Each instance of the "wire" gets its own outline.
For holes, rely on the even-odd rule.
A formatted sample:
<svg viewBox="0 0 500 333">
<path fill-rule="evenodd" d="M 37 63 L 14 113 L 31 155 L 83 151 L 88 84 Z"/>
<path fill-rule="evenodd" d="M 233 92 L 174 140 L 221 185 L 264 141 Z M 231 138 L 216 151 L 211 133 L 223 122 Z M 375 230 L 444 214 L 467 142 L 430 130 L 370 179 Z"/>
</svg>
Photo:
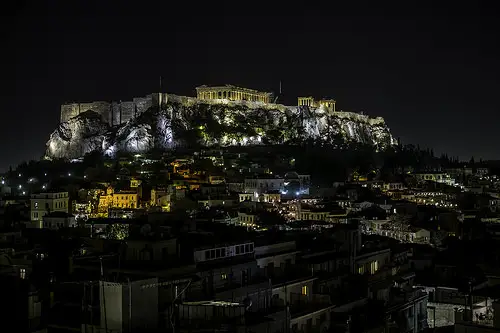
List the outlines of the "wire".
<svg viewBox="0 0 500 333">
<path fill-rule="evenodd" d="M 184 293 L 191 284 L 193 280 L 190 280 L 186 286 L 186 288 L 185 286 L 177 296 L 176 294 L 176 296 L 172 302 L 172 312 L 170 317 L 170 321 L 172 328 L 173 333 L 175 333 L 175 324 L 173 320 L 175 302 L 179 297 L 180 296 Z"/>
</svg>

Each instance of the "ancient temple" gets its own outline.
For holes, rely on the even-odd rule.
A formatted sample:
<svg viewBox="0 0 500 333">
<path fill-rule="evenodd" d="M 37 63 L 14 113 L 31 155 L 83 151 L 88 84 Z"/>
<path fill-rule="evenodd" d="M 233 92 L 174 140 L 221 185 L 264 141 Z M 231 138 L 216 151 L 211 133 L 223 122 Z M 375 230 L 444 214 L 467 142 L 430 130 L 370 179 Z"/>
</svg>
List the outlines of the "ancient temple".
<svg viewBox="0 0 500 333">
<path fill-rule="evenodd" d="M 335 112 L 335 107 L 336 101 L 332 99 L 323 99 L 317 100 L 314 98 L 310 96 L 306 97 L 298 97 L 298 105 L 301 106 L 301 105 L 313 107 L 318 107 L 322 106 L 330 110 Z"/>
<path fill-rule="evenodd" d="M 235 101 L 248 101 L 268 103 L 272 103 L 272 93 L 267 92 L 263 92 L 251 89 L 238 87 L 233 85 L 215 86 L 211 87 L 204 85 L 196 88 L 197 94 L 197 98 L 201 100 L 210 100 L 225 99 Z"/>
</svg>

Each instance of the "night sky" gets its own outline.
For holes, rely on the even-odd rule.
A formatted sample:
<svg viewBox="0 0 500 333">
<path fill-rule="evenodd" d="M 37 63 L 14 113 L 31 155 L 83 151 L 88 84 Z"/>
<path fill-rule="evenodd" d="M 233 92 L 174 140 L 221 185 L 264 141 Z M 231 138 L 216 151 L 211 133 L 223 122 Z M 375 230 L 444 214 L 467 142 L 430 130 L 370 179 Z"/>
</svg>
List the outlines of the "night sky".
<svg viewBox="0 0 500 333">
<path fill-rule="evenodd" d="M 499 65 L 498 32 L 500 28 L 494 9 L 476 7 L 478 2 L 469 2 L 466 8 L 447 7 L 446 11 L 410 6 L 411 1 L 405 2 L 405 8 L 365 8 L 360 1 L 352 9 L 332 5 L 307 8 L 309 2 L 299 2 L 300 6 L 267 7 L 261 3 L 243 2 L 206 2 L 200 7 L 193 1 L 163 1 L 162 5 L 146 1 L 18 1 L 18 8 L 2 21 L 2 38 L 0 160 L 0 170 L 25 160 L 40 158 L 50 134 L 58 123 L 61 103 L 68 101 L 125 100 L 159 91 L 159 76 L 163 77 L 163 91 L 193 96 L 197 85 L 229 83 L 262 90 L 277 91 L 280 79 L 283 83 L 284 103 L 294 105 L 299 94 L 332 97 L 337 100 L 337 110 L 362 111 L 370 115 L 384 117 L 394 136 L 402 139 L 403 143 L 412 143 L 463 158 L 500 159 L 500 135 L 498 119 Z M 379 6 L 384 2 L 370 2 Z"/>
</svg>

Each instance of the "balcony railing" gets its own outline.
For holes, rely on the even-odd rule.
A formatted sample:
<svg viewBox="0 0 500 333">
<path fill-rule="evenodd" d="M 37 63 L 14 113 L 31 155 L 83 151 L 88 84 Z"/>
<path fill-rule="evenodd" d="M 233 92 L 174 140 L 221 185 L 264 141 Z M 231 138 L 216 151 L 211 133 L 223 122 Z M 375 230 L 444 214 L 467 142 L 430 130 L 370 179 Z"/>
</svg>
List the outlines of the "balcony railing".
<svg viewBox="0 0 500 333">
<path fill-rule="evenodd" d="M 314 294 L 310 296 L 296 293 L 290 293 L 290 313 L 294 316 L 300 314 L 307 313 L 321 309 L 332 305 L 329 295 Z"/>
</svg>

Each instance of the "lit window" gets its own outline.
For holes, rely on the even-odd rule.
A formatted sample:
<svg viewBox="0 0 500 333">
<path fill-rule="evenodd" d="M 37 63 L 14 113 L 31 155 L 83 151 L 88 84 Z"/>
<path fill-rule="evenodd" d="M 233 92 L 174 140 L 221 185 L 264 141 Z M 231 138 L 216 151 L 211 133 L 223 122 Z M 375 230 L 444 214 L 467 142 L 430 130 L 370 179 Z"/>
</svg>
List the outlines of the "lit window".
<svg viewBox="0 0 500 333">
<path fill-rule="evenodd" d="M 21 279 L 25 279 L 26 277 L 26 272 L 25 268 L 20 268 L 20 277 Z"/>
<path fill-rule="evenodd" d="M 223 280 L 227 280 L 227 274 L 226 273 L 222 273 L 221 275 L 221 279 Z"/>
<path fill-rule="evenodd" d="M 301 291 L 302 295 L 306 296 L 307 294 L 308 296 L 308 288 L 305 284 L 303 287 L 302 285 Z"/>
<path fill-rule="evenodd" d="M 34 208 L 37 209 L 38 207 L 38 202 L 34 202 Z"/>
</svg>

